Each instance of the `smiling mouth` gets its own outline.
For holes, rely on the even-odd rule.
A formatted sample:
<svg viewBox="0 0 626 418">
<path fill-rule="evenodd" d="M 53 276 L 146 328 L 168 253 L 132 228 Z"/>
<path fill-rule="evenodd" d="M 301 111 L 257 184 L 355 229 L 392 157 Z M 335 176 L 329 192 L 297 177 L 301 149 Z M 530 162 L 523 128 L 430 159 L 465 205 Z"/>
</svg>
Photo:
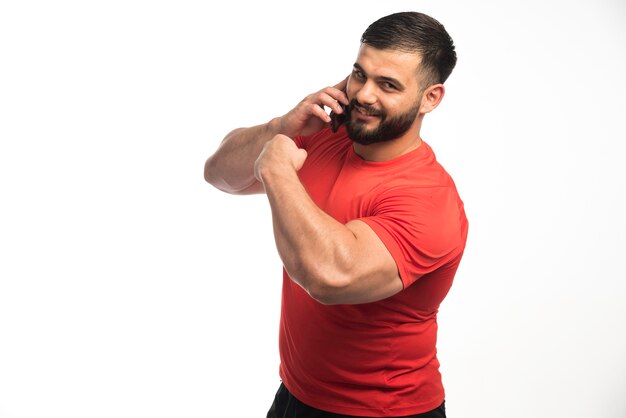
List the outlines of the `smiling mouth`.
<svg viewBox="0 0 626 418">
<path fill-rule="evenodd" d="M 355 106 L 354 108 L 358 114 L 368 117 L 377 117 L 381 115 L 377 112 L 367 111 L 366 109 L 359 106 Z"/>
</svg>

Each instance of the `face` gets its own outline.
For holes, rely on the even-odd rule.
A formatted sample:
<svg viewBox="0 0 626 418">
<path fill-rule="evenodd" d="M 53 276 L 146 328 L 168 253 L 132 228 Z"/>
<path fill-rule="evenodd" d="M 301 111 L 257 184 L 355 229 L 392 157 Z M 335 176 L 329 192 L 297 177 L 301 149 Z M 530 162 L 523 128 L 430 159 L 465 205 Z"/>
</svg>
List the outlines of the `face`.
<svg viewBox="0 0 626 418">
<path fill-rule="evenodd" d="M 347 86 L 347 94 L 351 101 L 346 113 L 346 125 L 349 137 L 355 142 L 364 145 L 393 140 L 405 135 L 414 126 L 419 113 L 421 102 L 421 91 L 416 73 L 419 63 L 419 57 L 413 54 L 387 50 L 379 50 L 363 44 Z"/>
</svg>

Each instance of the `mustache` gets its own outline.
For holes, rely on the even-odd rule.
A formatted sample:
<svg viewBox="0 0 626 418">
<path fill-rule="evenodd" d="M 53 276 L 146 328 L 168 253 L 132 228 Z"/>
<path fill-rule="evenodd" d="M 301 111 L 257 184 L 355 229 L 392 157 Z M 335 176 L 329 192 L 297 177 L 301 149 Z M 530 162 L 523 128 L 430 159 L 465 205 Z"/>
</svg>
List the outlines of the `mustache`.
<svg viewBox="0 0 626 418">
<path fill-rule="evenodd" d="M 357 106 L 361 112 L 366 114 L 370 116 L 381 116 L 383 112 L 370 105 L 366 105 L 359 103 L 356 99 L 352 99 L 349 105 L 349 111 L 353 111 Z"/>
</svg>

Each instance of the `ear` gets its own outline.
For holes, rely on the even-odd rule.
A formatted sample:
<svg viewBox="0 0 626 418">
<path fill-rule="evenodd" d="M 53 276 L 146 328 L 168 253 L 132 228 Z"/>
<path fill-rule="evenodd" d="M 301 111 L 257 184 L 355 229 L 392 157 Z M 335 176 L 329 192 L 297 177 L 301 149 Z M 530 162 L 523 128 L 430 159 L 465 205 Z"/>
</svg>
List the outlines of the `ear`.
<svg viewBox="0 0 626 418">
<path fill-rule="evenodd" d="M 428 113 L 435 109 L 439 104 L 442 100 L 445 94 L 445 88 L 443 84 L 435 84 L 430 86 L 423 92 L 422 96 L 422 100 L 419 113 Z"/>
</svg>

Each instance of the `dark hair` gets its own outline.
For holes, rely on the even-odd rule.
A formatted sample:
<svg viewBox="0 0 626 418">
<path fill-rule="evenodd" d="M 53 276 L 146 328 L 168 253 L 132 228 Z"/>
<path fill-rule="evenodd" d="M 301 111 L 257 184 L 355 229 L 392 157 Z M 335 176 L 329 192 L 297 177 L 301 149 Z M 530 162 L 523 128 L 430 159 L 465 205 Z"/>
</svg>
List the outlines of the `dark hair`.
<svg viewBox="0 0 626 418">
<path fill-rule="evenodd" d="M 421 57 L 421 70 L 426 86 L 444 82 L 452 72 L 457 60 L 454 44 L 452 39 L 440 22 L 430 16 L 417 12 L 399 12 L 381 18 L 373 23 L 366 29 L 361 38 L 361 42 L 378 49 L 389 49 L 411 53 L 418 53 Z"/>
</svg>

